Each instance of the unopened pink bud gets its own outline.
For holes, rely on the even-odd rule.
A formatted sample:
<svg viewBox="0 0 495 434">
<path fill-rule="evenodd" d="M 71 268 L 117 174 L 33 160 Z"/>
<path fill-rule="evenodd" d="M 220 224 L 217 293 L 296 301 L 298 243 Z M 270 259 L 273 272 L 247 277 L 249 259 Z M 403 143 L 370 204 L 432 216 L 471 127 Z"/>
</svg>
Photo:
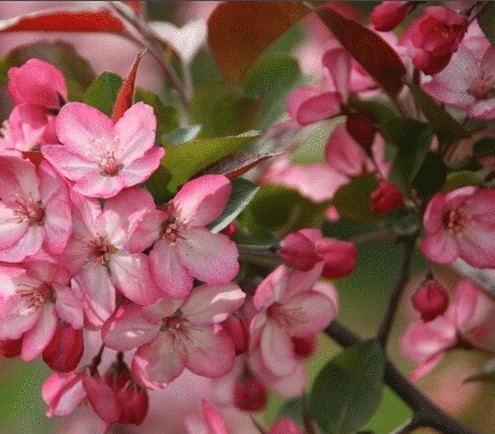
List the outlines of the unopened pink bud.
<svg viewBox="0 0 495 434">
<path fill-rule="evenodd" d="M 70 372 L 77 368 L 79 362 L 82 356 L 84 348 L 82 329 L 75 330 L 68 324 L 59 324 L 52 339 L 42 353 L 42 357 L 46 364 L 53 370 L 59 372 Z"/>
<path fill-rule="evenodd" d="M 382 3 L 374 7 L 371 13 L 371 20 L 376 30 L 381 31 L 392 31 L 396 26 L 402 22 L 410 10 L 410 6 L 406 2 L 398 1 L 383 1 Z"/>
<path fill-rule="evenodd" d="M 443 314 L 447 310 L 449 303 L 448 295 L 444 288 L 439 284 L 436 281 L 430 280 L 420 286 L 412 297 L 412 303 L 415 309 L 421 314 L 421 318 L 426 322 L 432 321 L 438 316 Z"/>
<path fill-rule="evenodd" d="M 292 337 L 292 341 L 294 346 L 294 351 L 299 357 L 306 358 L 312 355 L 316 350 L 317 343 L 316 340 L 316 336 L 312 335 L 305 338 Z"/>
<path fill-rule="evenodd" d="M 393 184 L 385 181 L 381 181 L 379 185 L 378 189 L 373 192 L 370 199 L 371 203 L 371 209 L 373 213 L 387 213 L 393 211 L 403 205 L 404 199 L 401 191 Z"/>
<path fill-rule="evenodd" d="M 235 347 L 236 355 L 242 354 L 247 350 L 248 344 L 248 332 L 247 327 L 245 321 L 235 316 L 230 315 L 227 320 L 222 323 L 223 328 L 229 335 L 234 343 Z"/>
<path fill-rule="evenodd" d="M 306 236 L 300 231 L 288 234 L 280 243 L 280 256 L 286 263 L 301 271 L 308 271 L 318 262 L 322 259 L 316 254 L 315 249 L 314 242 Z"/>
<path fill-rule="evenodd" d="M 260 380 L 247 370 L 237 379 L 234 388 L 234 403 L 237 408 L 247 411 L 254 412 L 262 410 L 266 406 L 267 391 L 264 385 Z"/>
<path fill-rule="evenodd" d="M 118 422 L 124 424 L 129 424 L 140 425 L 144 420 L 148 412 L 149 402 L 147 390 L 134 383 L 129 383 L 127 386 L 120 389 L 116 395 L 117 402 L 120 408 L 121 413 Z"/>
</svg>

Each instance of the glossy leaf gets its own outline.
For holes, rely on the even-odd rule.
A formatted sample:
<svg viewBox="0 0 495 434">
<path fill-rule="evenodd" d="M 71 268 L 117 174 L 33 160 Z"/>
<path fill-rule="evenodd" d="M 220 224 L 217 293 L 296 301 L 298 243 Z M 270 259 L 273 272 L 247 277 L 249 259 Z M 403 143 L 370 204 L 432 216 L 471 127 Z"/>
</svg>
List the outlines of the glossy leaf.
<svg viewBox="0 0 495 434">
<path fill-rule="evenodd" d="M 167 200 L 179 187 L 210 165 L 230 154 L 240 149 L 259 135 L 254 130 L 237 136 L 223 137 L 212 139 L 198 139 L 182 144 L 169 146 L 165 146 L 166 153 L 158 169 L 146 183 L 147 187 L 158 200 Z"/>
<path fill-rule="evenodd" d="M 189 125 L 184 127 L 180 127 L 166 135 L 163 140 L 164 145 L 168 146 L 172 145 L 176 145 L 188 142 L 196 139 L 201 130 L 201 125 Z"/>
<path fill-rule="evenodd" d="M 210 16 L 208 23 L 208 40 L 209 46 L 225 79 L 230 82 L 241 83 L 244 77 L 261 53 L 281 35 L 310 11 L 302 2 L 226 2 L 219 5 Z"/>
<path fill-rule="evenodd" d="M 448 169 L 443 160 L 437 153 L 429 152 L 426 157 L 414 179 L 413 184 L 417 192 L 424 197 L 430 197 L 439 191 L 444 186 L 447 176 Z"/>
<path fill-rule="evenodd" d="M 391 213 L 390 213 L 387 219 L 391 227 L 397 235 L 406 236 L 412 235 L 417 232 L 421 229 L 421 218 L 417 213 L 412 210 L 403 207 Z"/>
<path fill-rule="evenodd" d="M 477 21 L 483 32 L 488 39 L 492 45 L 495 45 L 495 27 L 493 24 L 495 21 L 495 4 L 491 2 L 486 2 L 482 10 L 477 16 Z"/>
<path fill-rule="evenodd" d="M 240 223 L 253 232 L 275 232 L 278 236 L 283 236 L 292 231 L 313 226 L 318 226 L 325 220 L 325 212 L 329 205 L 328 203 L 324 203 L 316 204 L 303 197 L 295 190 L 277 185 L 263 185 L 260 189 L 255 197 L 243 213 L 239 217 Z"/>
<path fill-rule="evenodd" d="M 83 102 L 96 108 L 108 116 L 112 115 L 113 110 L 116 99 L 123 80 L 120 76 L 112 72 L 104 71 L 96 78 L 86 91 L 84 95 Z"/>
<path fill-rule="evenodd" d="M 329 28 L 342 45 L 361 65 L 377 82 L 384 90 L 394 96 L 398 94 L 403 85 L 403 78 L 406 74 L 406 69 L 402 61 L 393 48 L 376 33 L 355 21 L 348 19 L 331 9 L 325 7 L 321 7 L 315 11 L 325 25 Z"/>
<path fill-rule="evenodd" d="M 81 100 L 84 91 L 92 82 L 95 78 L 95 74 L 91 66 L 88 61 L 79 55 L 71 44 L 60 41 L 54 42 L 37 42 L 17 47 L 11 51 L 4 57 L 0 59 L 0 82 L 7 85 L 8 79 L 7 71 L 10 67 L 23 65 L 26 61 L 32 58 L 36 58 L 50 63 L 55 66 L 61 71 L 65 78 L 68 86 L 70 100 Z"/>
<path fill-rule="evenodd" d="M 342 219 L 362 223 L 380 218 L 371 211 L 370 200 L 371 193 L 376 190 L 378 186 L 378 182 L 373 175 L 364 175 L 354 179 L 347 184 L 339 188 L 332 201 Z"/>
<path fill-rule="evenodd" d="M 324 433 L 329 434 L 352 434 L 359 430 L 373 415 L 378 408 L 382 397 L 383 390 L 383 379 L 385 360 L 382 348 L 376 340 L 370 340 L 355 345 L 345 350 L 327 364 L 319 374 L 313 386 L 310 396 L 310 408 L 315 419 Z"/>
<path fill-rule="evenodd" d="M 433 136 L 433 130 L 430 125 L 415 120 L 403 118 L 397 119 L 389 119 L 380 123 L 380 129 L 385 140 L 397 147 L 397 152 L 393 162 L 389 178 L 393 182 L 406 194 L 415 177 L 420 169 L 428 154 Z"/>
<path fill-rule="evenodd" d="M 495 155 L 495 138 L 485 137 L 476 142 L 473 147 L 473 156 L 476 158 L 480 158 Z"/>
<path fill-rule="evenodd" d="M 122 82 L 121 86 L 117 95 L 113 109 L 112 119 L 115 124 L 131 106 L 133 102 L 135 83 L 136 76 L 138 67 L 141 59 L 147 50 L 145 49 L 140 51 L 137 56 L 126 79 Z"/>
<path fill-rule="evenodd" d="M 453 172 L 447 175 L 446 181 L 442 189 L 442 193 L 447 193 L 451 191 L 465 186 L 472 185 L 477 185 L 483 181 L 483 176 L 479 173 L 466 170 L 462 170 L 464 171 Z"/>
<path fill-rule="evenodd" d="M 254 197 L 259 189 L 259 186 L 245 179 L 239 178 L 231 181 L 232 187 L 232 192 L 226 207 L 222 213 L 209 227 L 211 231 L 216 233 L 219 232 L 226 227 L 245 209 Z"/>
<path fill-rule="evenodd" d="M 270 153 L 254 154 L 242 151 L 239 151 L 224 158 L 213 165 L 208 167 L 205 171 L 201 172 L 204 174 L 210 173 L 217 174 L 222 174 L 231 179 L 240 176 L 268 159 L 274 157 L 281 155 L 281 153 Z"/>
<path fill-rule="evenodd" d="M 452 117 L 448 111 L 417 85 L 411 83 L 408 85 L 415 99 L 421 110 L 431 124 L 441 144 L 446 143 L 451 143 L 470 136 L 469 135 L 458 121 Z"/>
<path fill-rule="evenodd" d="M 164 135 L 170 133 L 178 128 L 179 122 L 177 111 L 172 106 L 166 106 L 156 94 L 150 91 L 139 88 L 136 88 L 134 95 L 134 102 L 138 102 L 141 101 L 153 107 L 154 113 L 157 119 L 157 135 L 156 140 L 157 144 L 161 144 L 163 141 L 162 139 Z"/>
<path fill-rule="evenodd" d="M 230 83 L 211 83 L 200 86 L 196 89 L 191 102 L 190 115 L 192 123 L 201 124 L 203 128 L 201 133 L 208 137 L 220 137 L 230 135 L 235 135 L 248 130 L 255 128 L 260 117 L 263 103 L 262 98 L 249 98 L 245 96 L 241 87 Z"/>
<path fill-rule="evenodd" d="M 6 33 L 11 32 L 23 32 L 27 31 L 46 32 L 106 32 L 122 34 L 124 31 L 124 25 L 120 20 L 111 14 L 105 6 L 97 5 L 92 7 L 88 6 L 75 8 L 71 10 L 66 9 L 62 10 L 48 9 L 0 21 L 0 32 Z"/>
</svg>

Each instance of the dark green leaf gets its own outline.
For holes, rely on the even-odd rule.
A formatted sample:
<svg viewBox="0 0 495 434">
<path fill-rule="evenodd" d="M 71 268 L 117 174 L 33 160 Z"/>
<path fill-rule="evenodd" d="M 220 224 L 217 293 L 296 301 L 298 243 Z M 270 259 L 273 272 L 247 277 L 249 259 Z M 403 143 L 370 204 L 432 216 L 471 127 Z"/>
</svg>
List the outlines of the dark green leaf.
<svg viewBox="0 0 495 434">
<path fill-rule="evenodd" d="M 403 236 L 411 235 L 417 232 L 421 227 L 421 221 L 420 217 L 417 213 L 412 210 L 405 208 L 400 208 L 390 214 L 387 218 L 390 225 L 396 234 Z"/>
<path fill-rule="evenodd" d="M 210 231 L 217 233 L 226 227 L 230 223 L 245 209 L 256 194 L 259 189 L 257 185 L 247 180 L 240 178 L 231 181 L 232 185 L 232 192 L 226 207 L 222 213 L 209 227 Z"/>
<path fill-rule="evenodd" d="M 453 172 L 447 175 L 447 178 L 445 184 L 442 189 L 442 193 L 447 193 L 451 191 L 465 186 L 472 185 L 476 185 L 483 181 L 483 176 L 479 173 L 466 170 L 464 171 Z"/>
<path fill-rule="evenodd" d="M 223 137 L 212 139 L 199 139 L 176 145 L 165 147 L 166 152 L 160 166 L 146 183 L 147 188 L 150 190 L 157 200 L 161 201 L 166 200 L 183 184 L 210 165 L 235 151 L 240 149 L 249 142 L 258 136 L 258 133 L 251 131 L 237 136 Z"/>
<path fill-rule="evenodd" d="M 238 177 L 270 158 L 281 155 L 281 153 L 270 153 L 254 154 L 242 151 L 238 151 L 222 159 L 205 169 L 202 173 L 222 174 L 230 179 Z"/>
<path fill-rule="evenodd" d="M 393 119 L 398 117 L 396 112 L 389 106 L 379 102 L 371 100 L 361 100 L 354 94 L 350 94 L 348 102 L 348 106 L 351 108 L 359 111 L 363 111 L 369 114 L 372 121 L 378 123 L 386 119 Z"/>
<path fill-rule="evenodd" d="M 141 101 L 153 107 L 154 113 L 157 119 L 157 143 L 161 143 L 162 136 L 171 132 L 177 129 L 179 125 L 179 121 L 177 112 L 173 107 L 164 105 L 160 98 L 153 92 L 139 88 L 136 88 L 134 99 L 135 102 Z"/>
<path fill-rule="evenodd" d="M 112 115 L 114 104 L 119 90 L 123 81 L 123 79 L 115 73 L 104 71 L 93 81 L 86 91 L 84 95 L 83 101 L 88 104 L 96 108 L 108 116 Z"/>
<path fill-rule="evenodd" d="M 454 119 L 446 109 L 437 102 L 420 87 L 411 83 L 408 85 L 415 99 L 423 113 L 430 122 L 439 140 L 440 144 L 448 144 L 469 137 L 469 135 L 458 121 Z"/>
<path fill-rule="evenodd" d="M 260 118 L 263 104 L 263 98 L 246 98 L 241 87 L 237 85 L 229 83 L 211 83 L 200 86 L 196 89 L 191 102 L 190 114 L 192 123 L 201 124 L 203 127 L 202 133 L 206 137 L 219 137 L 239 134 L 242 132 L 255 128 Z"/>
<path fill-rule="evenodd" d="M 287 400 L 284 404 L 280 409 L 278 413 L 278 418 L 290 418 L 300 426 L 304 426 L 303 413 L 303 397 L 299 397 L 293 399 Z"/>
<path fill-rule="evenodd" d="M 486 2 L 484 7 L 477 17 L 477 21 L 483 32 L 488 39 L 492 45 L 495 45 L 495 28 L 494 24 L 495 20 L 495 3 L 490 2 Z"/>
<path fill-rule="evenodd" d="M 354 179 L 349 183 L 339 188 L 334 197 L 332 202 L 342 219 L 354 222 L 364 222 L 380 218 L 371 211 L 370 202 L 371 193 L 378 188 L 378 182 L 374 176 L 370 175 L 364 175 Z"/>
<path fill-rule="evenodd" d="M 390 174 L 390 180 L 396 184 L 402 191 L 406 193 L 426 158 L 428 154 L 433 134 L 433 130 L 430 125 L 415 120 L 404 118 L 388 119 L 380 123 L 380 130 L 386 141 L 397 147 L 397 152 L 393 162 Z"/>
<path fill-rule="evenodd" d="M 188 142 L 196 139 L 201 130 L 201 125 L 191 125 L 187 126 L 178 128 L 165 136 L 164 139 L 164 145 L 169 146 L 176 145 Z"/>
<path fill-rule="evenodd" d="M 484 137 L 476 142 L 473 147 L 473 156 L 476 158 L 481 158 L 489 156 L 495 156 L 495 138 Z"/>
<path fill-rule="evenodd" d="M 6 84 L 8 80 L 7 72 L 10 67 L 15 66 L 20 66 L 28 60 L 32 58 L 37 58 L 52 64 L 60 70 L 66 79 L 69 93 L 69 100 L 81 100 L 84 91 L 91 83 L 95 79 L 95 74 L 91 66 L 88 61 L 79 55 L 70 43 L 59 41 L 54 42 L 37 42 L 30 44 L 17 47 L 0 60 L 0 82 Z"/>
<path fill-rule="evenodd" d="M 431 197 L 443 187 L 445 183 L 447 175 L 447 168 L 442 158 L 437 153 L 429 152 L 414 179 L 413 184 L 418 193 L 424 197 Z"/>
<path fill-rule="evenodd" d="M 478 374 L 472 375 L 463 380 L 463 384 L 471 382 L 480 382 L 495 383 L 495 370 L 491 370 L 493 371 L 483 372 Z"/>
<path fill-rule="evenodd" d="M 327 364 L 319 374 L 313 386 L 310 396 L 310 407 L 312 414 L 325 434 L 351 434 L 356 432 L 373 416 L 381 401 L 383 389 L 383 377 L 385 361 L 383 351 L 379 343 L 373 339 L 355 345 L 345 350 Z"/>
<path fill-rule="evenodd" d="M 260 232 L 267 231 L 276 232 L 280 237 L 292 231 L 308 227 L 320 225 L 324 220 L 325 212 L 329 204 L 327 203 L 316 204 L 303 197 L 295 190 L 276 185 L 263 185 L 249 205 L 239 217 L 241 223 L 253 232 Z"/>
</svg>

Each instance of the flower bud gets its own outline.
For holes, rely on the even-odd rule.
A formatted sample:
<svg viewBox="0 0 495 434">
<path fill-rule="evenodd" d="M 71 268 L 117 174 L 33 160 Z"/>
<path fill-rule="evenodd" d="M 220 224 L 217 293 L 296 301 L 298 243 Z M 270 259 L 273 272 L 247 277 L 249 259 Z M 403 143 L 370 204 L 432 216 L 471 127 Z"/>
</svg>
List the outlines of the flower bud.
<svg viewBox="0 0 495 434">
<path fill-rule="evenodd" d="M 23 339 L 21 338 L 13 340 L 6 340 L 0 341 L 0 354 L 8 358 L 13 358 L 19 356 L 21 352 Z"/>
<path fill-rule="evenodd" d="M 433 280 L 428 280 L 420 286 L 412 297 L 412 303 L 415 309 L 421 314 L 421 318 L 426 322 L 432 321 L 438 316 L 443 314 L 449 306 L 449 300 L 447 292 L 440 284 Z"/>
<path fill-rule="evenodd" d="M 400 1 L 383 1 L 382 3 L 374 7 L 371 13 L 371 20 L 376 30 L 385 32 L 393 30 L 396 26 L 402 22 L 410 10 L 410 6 L 406 2 Z"/>
<path fill-rule="evenodd" d="M 234 403 L 237 408 L 247 411 L 254 412 L 262 410 L 266 406 L 267 392 L 264 384 L 247 369 L 245 369 L 243 373 L 236 381 L 234 387 Z"/>
<path fill-rule="evenodd" d="M 368 155 L 370 155 L 371 149 L 377 129 L 371 120 L 364 114 L 360 113 L 356 114 L 352 114 L 347 117 L 346 123 L 346 127 L 347 131 L 352 138 L 365 150 Z"/>
<path fill-rule="evenodd" d="M 63 323 L 59 323 L 55 332 L 51 340 L 42 353 L 42 357 L 46 364 L 53 370 L 59 372 L 70 372 L 77 368 L 79 362 L 82 356 L 84 347 L 82 329 L 73 329 L 69 324 Z"/>
<path fill-rule="evenodd" d="M 246 351 L 248 347 L 248 330 L 246 324 L 242 319 L 232 315 L 230 315 L 222 324 L 223 329 L 228 333 L 234 343 L 235 347 L 236 355 L 239 355 Z"/>
<path fill-rule="evenodd" d="M 370 201 L 371 203 L 371 209 L 373 213 L 387 213 L 393 211 L 403 205 L 404 200 L 403 196 L 400 190 L 393 184 L 389 182 L 381 181 L 377 189 L 371 195 Z"/>
<path fill-rule="evenodd" d="M 309 336 L 305 338 L 296 337 L 292 337 L 292 340 L 295 354 L 303 358 L 310 357 L 316 350 L 317 343 L 315 334 L 314 336 Z"/>
</svg>

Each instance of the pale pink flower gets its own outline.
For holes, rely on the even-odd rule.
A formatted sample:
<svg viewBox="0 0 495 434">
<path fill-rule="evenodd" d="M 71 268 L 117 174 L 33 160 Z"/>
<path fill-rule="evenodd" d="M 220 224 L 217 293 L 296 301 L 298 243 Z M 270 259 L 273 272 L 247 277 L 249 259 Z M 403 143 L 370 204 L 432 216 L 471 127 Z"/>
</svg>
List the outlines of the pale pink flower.
<svg viewBox="0 0 495 434">
<path fill-rule="evenodd" d="M 23 266 L 15 265 L 5 265 L 0 268 L 0 321 L 2 325 L 0 333 L 0 340 L 10 340 L 22 337 L 22 347 L 21 358 L 25 360 L 31 360 L 40 355 L 50 342 L 56 331 L 58 318 L 68 323 L 75 328 L 81 328 L 83 324 L 82 310 L 78 298 L 68 285 L 71 277 L 70 272 L 60 265 L 42 261 L 25 262 Z"/>
<path fill-rule="evenodd" d="M 470 47 L 463 43 L 454 55 L 445 69 L 439 73 L 434 75 L 431 81 L 423 84 L 423 89 L 437 100 L 465 111 L 469 117 L 484 119 L 492 119 L 495 113 L 495 99 L 491 93 L 495 85 L 495 48 L 489 45 L 480 48 L 477 44 Z M 470 38 L 471 43 L 474 38 Z"/>
<path fill-rule="evenodd" d="M 308 228 L 291 233 L 284 238 L 280 243 L 280 255 L 286 263 L 301 271 L 307 271 L 320 261 L 324 261 L 324 267 L 322 272 L 322 276 L 331 279 L 343 277 L 352 272 L 356 265 L 356 260 L 357 250 L 353 243 L 346 241 L 336 240 L 324 238 L 320 229 L 314 229 Z"/>
<path fill-rule="evenodd" d="M 453 53 L 457 51 L 459 44 L 463 38 L 467 28 L 467 21 L 466 17 L 449 8 L 442 6 L 430 6 L 425 8 L 421 16 L 408 25 L 401 40 L 401 44 L 407 47 L 410 55 L 413 59 L 414 66 L 427 74 L 436 74 L 446 67 Z"/>
<path fill-rule="evenodd" d="M 72 286 L 80 293 L 87 321 L 94 327 L 100 327 L 115 309 L 116 289 L 133 302 L 144 305 L 156 301 L 160 295 L 151 278 L 148 266 L 148 256 L 140 252 L 150 245 L 142 244 L 143 240 L 133 237 L 134 227 L 147 212 L 152 212 L 155 208 L 153 198 L 146 191 L 135 188 L 130 188 L 107 200 L 102 207 L 98 200 L 72 193 L 74 220 L 73 233 L 60 260 L 73 272 Z"/>
<path fill-rule="evenodd" d="M 432 321 L 426 322 L 420 320 L 410 325 L 401 338 L 401 349 L 405 356 L 412 361 L 420 364 L 413 372 L 410 377 L 414 380 L 421 377 L 435 367 L 443 358 L 448 351 L 457 348 L 474 348 L 495 353 L 495 302 L 488 296 L 476 288 L 471 281 L 466 279 L 460 282 L 457 286 L 449 307 L 443 316 L 439 316 Z"/>
<path fill-rule="evenodd" d="M 39 252 L 42 247 L 52 254 L 60 254 L 64 249 L 71 231 L 71 216 L 67 184 L 53 169 L 47 162 L 43 162 L 36 168 L 31 162 L 12 156 L 0 156 L 0 163 L 0 240 L 0 261 L 11 262 L 18 262 Z"/>
<path fill-rule="evenodd" d="M 163 148 L 154 146 L 156 127 L 156 119 L 151 106 L 139 102 L 128 109 L 116 124 L 107 116 L 91 106 L 81 103 L 69 103 L 63 106 L 56 119 L 56 131 L 62 145 L 46 145 L 41 148 L 44 157 L 62 174 L 68 179 L 75 182 L 74 191 L 89 197 L 108 198 L 114 196 L 123 189 L 144 182 L 156 170 L 165 152 Z"/>
<path fill-rule="evenodd" d="M 110 347 L 118 351 L 127 351 L 137 347 L 132 364 L 133 378 L 143 386 L 154 389 L 162 388 L 179 376 L 185 368 L 198 375 L 213 378 L 221 377 L 230 371 L 234 365 L 235 349 L 233 341 L 219 324 L 243 304 L 245 295 L 237 285 L 230 283 L 217 286 L 208 286 L 204 285 L 194 288 L 186 300 L 176 300 L 166 297 L 153 305 L 143 308 L 133 305 L 123 306 L 116 311 L 105 324 L 102 330 L 103 341 Z"/>
<path fill-rule="evenodd" d="M 325 292 L 316 284 L 323 270 L 324 265 L 323 261 L 316 264 L 310 271 L 304 272 L 297 270 L 289 271 L 287 267 L 283 265 L 276 268 L 257 288 L 253 300 L 256 313 L 250 324 L 250 366 L 259 377 L 278 392 L 290 383 L 290 390 L 285 389 L 285 395 L 301 393 L 306 379 L 304 368 L 294 349 L 293 337 L 302 338 L 315 335 L 324 329 L 335 316 L 337 308 L 337 300 L 336 293 L 333 287 L 325 285 Z"/>
<path fill-rule="evenodd" d="M 481 189 L 475 186 L 467 186 L 450 192 L 446 194 L 438 193 L 429 201 L 423 220 L 425 236 L 420 245 L 421 250 L 430 260 L 444 264 L 452 262 L 460 257 L 472 266 L 480 268 L 495 268 L 495 189 Z"/>
<path fill-rule="evenodd" d="M 237 247 L 226 235 L 211 233 L 205 226 L 213 222 L 221 213 L 226 205 L 231 192 L 231 185 L 228 179 L 221 175 L 206 175 L 187 182 L 170 202 L 156 212 L 148 222 L 147 233 L 154 234 L 157 239 L 149 255 L 151 273 L 156 284 L 165 293 L 175 298 L 185 298 L 192 288 L 194 278 L 211 285 L 226 283 L 234 278 L 239 268 Z"/>
</svg>

